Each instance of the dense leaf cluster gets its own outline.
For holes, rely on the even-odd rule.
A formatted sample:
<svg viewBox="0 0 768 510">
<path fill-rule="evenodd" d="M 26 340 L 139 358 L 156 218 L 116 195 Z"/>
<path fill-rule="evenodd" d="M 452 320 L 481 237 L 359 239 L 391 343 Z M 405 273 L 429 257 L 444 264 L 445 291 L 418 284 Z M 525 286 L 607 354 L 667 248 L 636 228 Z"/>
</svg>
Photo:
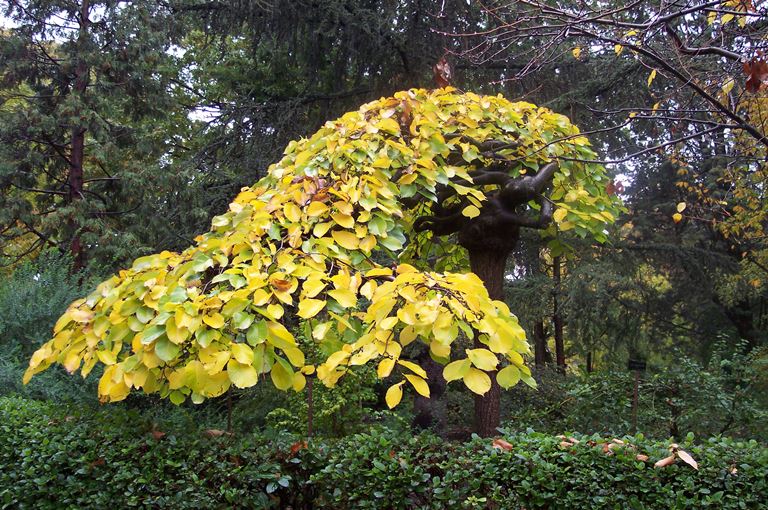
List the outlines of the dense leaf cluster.
<svg viewBox="0 0 768 510">
<path fill-rule="evenodd" d="M 697 461 L 697 471 L 677 457 L 676 463 L 654 470 L 653 463 L 670 455 L 670 443 L 645 440 L 641 435 L 620 439 L 576 435 L 568 439 L 532 432 L 503 435 L 508 444 L 477 439 L 465 444 L 447 443 L 427 434 L 404 438 L 383 430 L 357 435 L 338 441 L 317 440 L 307 444 L 291 436 L 270 439 L 257 435 L 210 438 L 190 428 L 155 439 L 149 430 L 136 426 L 137 415 L 111 408 L 109 412 L 83 413 L 52 405 L 5 397 L 0 402 L 0 502 L 2 508 L 99 508 L 110 507 L 195 508 L 282 508 L 455 509 L 478 508 L 532 509 L 687 508 L 764 509 L 768 475 L 768 450 L 757 443 L 716 438 L 697 445 L 689 440 L 679 446 Z"/>
<path fill-rule="evenodd" d="M 416 235 L 419 219 L 460 226 L 450 232 L 476 225 L 482 241 L 485 219 L 500 217 L 503 225 L 527 225 L 525 214 L 548 208 L 555 221 L 546 230 L 552 236 L 558 228 L 605 240 L 605 225 L 613 220 L 620 204 L 607 193 L 604 168 L 574 160 L 592 155 L 588 140 L 563 116 L 535 105 L 447 89 L 412 90 L 373 102 L 328 123 L 312 137 L 288 145 L 284 159 L 272 166 L 266 178 L 241 192 L 225 214 L 213 218 L 211 232 L 196 238 L 197 244 L 180 253 L 165 252 L 137 259 L 133 266 L 99 285 L 91 295 L 73 303 L 54 328 L 54 338 L 33 355 L 25 380 L 56 362 L 87 375 L 99 360 L 107 366 L 98 388 L 103 401 L 120 401 L 134 388 L 164 396 L 179 404 L 188 397 L 197 402 L 223 394 L 230 386 L 251 387 L 267 372 L 276 388 L 301 390 L 310 374 L 332 387 L 351 367 L 377 361 L 379 378 L 389 377 L 397 365 L 405 374 L 386 393 L 390 408 L 399 403 L 405 382 L 426 398 L 430 395 L 426 373 L 403 349 L 416 340 L 428 346 L 431 356 L 446 365 L 443 375 L 447 381 L 460 380 L 473 392 L 484 395 L 491 387 L 491 375 L 505 388 L 522 381 L 535 385 L 521 355 L 529 353 L 524 333 L 504 302 L 492 300 L 475 274 L 427 271 L 436 259 L 461 259 L 455 243 L 434 254 L 436 227 Z M 316 361 L 307 359 L 307 350 L 295 337 L 295 326 L 302 325 L 326 356 Z M 552 185 L 551 199 L 529 196 L 524 184 L 540 176 Z M 457 340 L 476 336 L 479 343 L 452 362 L 461 346 Z M 400 260 L 389 268 L 373 258 L 377 250 Z"/>
</svg>

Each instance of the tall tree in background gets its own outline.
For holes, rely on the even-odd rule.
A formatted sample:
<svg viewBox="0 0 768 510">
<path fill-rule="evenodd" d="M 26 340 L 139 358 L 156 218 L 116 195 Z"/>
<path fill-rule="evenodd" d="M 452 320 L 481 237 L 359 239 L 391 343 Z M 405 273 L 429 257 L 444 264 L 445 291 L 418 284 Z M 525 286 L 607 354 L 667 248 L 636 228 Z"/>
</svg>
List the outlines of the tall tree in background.
<svg viewBox="0 0 768 510">
<path fill-rule="evenodd" d="M 7 262 L 48 245 L 72 252 L 76 269 L 84 266 L 90 251 L 97 251 L 104 262 L 124 255 L 123 248 L 136 245 L 142 234 L 136 230 L 145 209 L 153 204 L 146 194 L 161 177 L 161 162 L 167 155 L 167 138 L 150 121 L 168 117 L 174 108 L 168 93 L 168 75 L 173 72 L 172 59 L 166 50 L 170 47 L 171 12 L 157 7 L 157 2 L 72 1 L 20 1 L 11 1 L 4 13 L 15 25 L 3 32 L 0 49 L 1 84 L 0 95 L 0 166 L 2 253 Z M 22 245 L 21 253 L 12 249 Z"/>
</svg>

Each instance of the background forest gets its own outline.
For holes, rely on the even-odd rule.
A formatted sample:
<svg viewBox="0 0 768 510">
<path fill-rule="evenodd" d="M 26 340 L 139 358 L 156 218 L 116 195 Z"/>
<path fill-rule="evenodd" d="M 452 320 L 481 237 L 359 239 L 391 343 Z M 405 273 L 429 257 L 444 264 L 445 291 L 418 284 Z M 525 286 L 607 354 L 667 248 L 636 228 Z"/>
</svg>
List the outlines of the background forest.
<svg viewBox="0 0 768 510">
<path fill-rule="evenodd" d="M 502 395 L 502 432 L 523 443 L 544 434 L 598 434 L 683 443 L 720 435 L 765 444 L 768 418 L 768 105 L 768 4 L 760 1 L 587 2 L 577 8 L 566 2 L 515 1 L 191 0 L 135 1 L 11 0 L 4 6 L 0 43 L 0 402 L 7 423 L 35 424 L 34 430 L 14 429 L 23 442 L 41 440 L 45 423 L 65 426 L 70 417 L 86 426 L 129 431 L 142 441 L 193 441 L 183 434 L 201 431 L 212 441 L 227 440 L 228 458 L 219 468 L 242 474 L 248 458 L 230 438 L 258 433 L 264 449 L 299 451 L 295 469 L 320 469 L 322 455 L 297 439 L 311 433 L 342 445 L 333 455 L 377 456 L 375 443 L 428 455 L 439 439 L 412 431 L 426 427 L 442 438 L 469 439 L 473 405 L 466 391 L 451 386 L 436 404 L 436 420 L 425 423 L 409 404 L 389 412 L 374 368 L 354 372 L 331 391 L 316 384 L 311 405 L 305 393 L 282 392 L 265 383 L 196 405 L 175 406 L 154 396 L 132 395 L 122 403 L 98 406 L 95 374 L 83 381 L 56 367 L 23 386 L 20 380 L 32 353 L 49 339 L 56 319 L 72 301 L 140 255 L 186 248 L 243 188 L 262 178 L 290 141 L 313 134 L 326 121 L 400 89 L 435 87 L 433 66 L 442 58 L 451 65 L 453 87 L 534 103 L 568 116 L 589 138 L 613 180 L 606 191 L 623 199 L 625 209 L 601 245 L 565 231 L 560 245 L 527 232 L 506 268 L 504 299 L 523 327 L 536 354 L 529 360 L 539 389 L 517 386 Z M 275 478 L 267 466 L 254 476 L 264 483 L 252 493 L 254 507 L 286 504 L 275 497 L 303 476 L 298 472 Z M 362 493 L 351 508 L 378 492 L 389 495 L 381 469 L 343 457 L 357 477 L 376 469 L 369 493 L 363 484 L 339 490 Z M 225 481 L 211 506 L 238 500 L 244 479 Z M 0 506 L 15 507 L 17 495 L 0 473 Z M 317 484 L 344 488 L 344 474 L 327 467 Z M 456 498 L 461 508 L 486 508 L 471 491 Z M 84 446 L 83 469 L 92 470 L 105 460 Z M 428 507 L 413 490 L 403 494 L 403 507 Z M 554 489 L 528 509 L 563 496 Z M 340 495 L 331 489 L 323 498 L 341 508 Z M 179 505 L 173 498 L 135 504 Z M 151 453 L 175 463 L 171 450 Z M 176 485 L 157 489 L 178 496 Z M 49 476 L 32 470 L 22 479 Z M 765 503 L 758 489 L 753 508 Z"/>
</svg>

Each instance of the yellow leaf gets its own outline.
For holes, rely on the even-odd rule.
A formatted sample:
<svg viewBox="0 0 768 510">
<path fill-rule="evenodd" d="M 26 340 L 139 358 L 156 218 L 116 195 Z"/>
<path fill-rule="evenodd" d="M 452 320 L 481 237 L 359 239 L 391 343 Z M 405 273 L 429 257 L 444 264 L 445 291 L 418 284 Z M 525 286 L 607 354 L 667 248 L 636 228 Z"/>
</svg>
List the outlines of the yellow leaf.
<svg viewBox="0 0 768 510">
<path fill-rule="evenodd" d="M 372 235 L 368 235 L 359 242 L 359 248 L 366 252 L 370 252 L 377 245 L 376 238 Z"/>
<path fill-rule="evenodd" d="M 474 205 L 470 205 L 465 207 L 462 211 L 462 215 L 471 219 L 476 217 L 480 215 L 480 210 Z"/>
<path fill-rule="evenodd" d="M 466 359 L 454 361 L 445 366 L 443 370 L 443 376 L 445 380 L 449 382 L 463 378 L 468 372 L 471 367 L 471 362 L 467 357 Z"/>
<path fill-rule="evenodd" d="M 473 365 L 482 370 L 487 371 L 495 370 L 499 362 L 495 354 L 488 350 L 480 348 L 481 349 L 467 349 L 466 352 Z"/>
<path fill-rule="evenodd" d="M 677 204 L 676 209 L 678 213 L 682 213 L 686 208 L 686 204 L 685 202 L 681 202 Z"/>
<path fill-rule="evenodd" d="M 258 381 L 258 374 L 255 368 L 250 365 L 243 364 L 231 359 L 227 364 L 227 374 L 232 384 L 239 388 L 246 388 L 254 386 Z"/>
<path fill-rule="evenodd" d="M 326 304 L 326 300 L 312 299 L 308 298 L 299 302 L 298 309 L 298 315 L 304 319 L 308 319 L 315 316 L 324 308 Z"/>
<path fill-rule="evenodd" d="M 332 231 L 332 236 L 335 242 L 340 246 L 346 249 L 351 250 L 356 250 L 359 246 L 359 240 L 356 235 L 350 232 L 346 231 L 337 231 Z"/>
<path fill-rule="evenodd" d="M 225 320 L 223 316 L 219 313 L 215 313 L 212 315 L 203 315 L 202 320 L 206 324 L 212 328 L 217 329 L 221 329 L 224 325 Z"/>
<path fill-rule="evenodd" d="M 674 223 L 678 223 L 682 220 L 683 216 L 679 213 L 676 213 L 672 216 Z"/>
<path fill-rule="evenodd" d="M 725 24 L 729 22 L 734 19 L 734 15 L 729 13 L 722 15 L 721 20 L 722 24 Z"/>
<path fill-rule="evenodd" d="M 322 202 L 318 201 L 312 201 L 308 207 L 306 212 L 308 216 L 312 217 L 316 217 L 321 215 L 325 213 L 329 208 Z"/>
<path fill-rule="evenodd" d="M 293 380 L 292 388 L 295 392 L 299 392 L 303 390 L 306 385 L 306 377 L 300 372 L 295 372 Z"/>
<path fill-rule="evenodd" d="M 518 368 L 513 365 L 509 365 L 498 372 L 496 376 L 498 384 L 505 389 L 508 389 L 518 383 L 520 379 L 520 372 Z"/>
<path fill-rule="evenodd" d="M 621 54 L 623 50 L 623 46 L 620 44 L 615 44 L 614 49 L 615 52 L 617 56 Z"/>
<path fill-rule="evenodd" d="M 394 327 L 399 321 L 398 317 L 387 317 L 380 321 L 378 325 L 379 329 L 386 330 L 390 330 L 394 328 Z"/>
<path fill-rule="evenodd" d="M 385 400 L 389 408 L 392 409 L 400 403 L 403 394 L 402 387 L 405 381 L 401 382 L 391 386 L 387 391 L 385 396 Z"/>
<path fill-rule="evenodd" d="M 320 238 L 325 236 L 325 235 L 330 229 L 333 225 L 333 222 L 323 222 L 321 223 L 317 223 L 313 228 L 312 232 L 314 236 Z"/>
<path fill-rule="evenodd" d="M 366 277 L 371 278 L 378 276 L 391 276 L 393 273 L 392 269 L 388 268 L 375 268 L 366 272 L 365 275 Z"/>
<path fill-rule="evenodd" d="M 562 207 L 558 207 L 560 208 L 557 208 L 553 215 L 553 218 L 556 223 L 560 224 L 567 215 L 568 211 Z"/>
<path fill-rule="evenodd" d="M 300 152 L 296 157 L 294 163 L 297 167 L 300 167 L 306 163 L 313 155 L 312 151 L 308 150 L 307 150 Z"/>
<path fill-rule="evenodd" d="M 329 292 L 327 294 L 339 303 L 343 308 L 348 308 L 356 306 L 357 302 L 357 295 L 348 289 L 336 289 Z"/>
<path fill-rule="evenodd" d="M 293 387 L 294 379 L 294 373 L 286 368 L 283 363 L 275 362 L 270 372 L 271 379 L 275 387 L 281 390 L 287 390 Z"/>
<path fill-rule="evenodd" d="M 305 360 L 305 356 L 303 352 L 298 348 L 284 348 L 283 351 L 289 361 L 294 367 L 301 368 L 304 366 Z"/>
<path fill-rule="evenodd" d="M 483 395 L 489 391 L 492 385 L 490 377 L 484 372 L 475 368 L 471 367 L 463 377 L 463 380 L 466 386 L 473 392 L 480 395 Z"/>
<path fill-rule="evenodd" d="M 391 373 L 395 365 L 395 360 L 392 358 L 384 358 L 379 364 L 377 370 L 378 377 L 381 379 L 388 377 Z"/>
<path fill-rule="evenodd" d="M 94 317 L 94 313 L 90 311 L 78 309 L 72 309 L 67 313 L 75 322 L 82 323 L 86 323 L 91 321 Z"/>
<path fill-rule="evenodd" d="M 231 345 L 231 349 L 232 355 L 239 363 L 246 365 L 252 365 L 254 360 L 253 350 L 247 345 L 240 343 L 236 343 Z"/>
<path fill-rule="evenodd" d="M 427 378 L 427 373 L 422 367 L 415 363 L 405 360 L 398 360 L 398 364 L 407 368 L 419 376 L 423 378 Z"/>
<path fill-rule="evenodd" d="M 345 228 L 353 228 L 355 223 L 353 217 L 347 214 L 337 213 L 330 215 L 334 221 L 339 225 Z"/>
<path fill-rule="evenodd" d="M 400 127 L 396 120 L 390 117 L 382 120 L 376 124 L 376 127 L 386 132 L 396 135 L 400 133 Z"/>
<path fill-rule="evenodd" d="M 582 51 L 580 47 L 576 46 L 578 47 L 573 48 L 572 53 L 575 59 L 580 59 L 581 51 Z"/>
<path fill-rule="evenodd" d="M 283 211 L 286 218 L 293 223 L 297 223 L 301 221 L 301 210 L 294 202 L 289 202 L 284 205 Z"/>
<path fill-rule="evenodd" d="M 647 82 L 648 87 L 650 87 L 656 76 L 657 72 L 655 69 L 653 69 L 648 77 Z"/>
<path fill-rule="evenodd" d="M 731 77 L 729 77 L 722 86 L 721 88 L 722 92 L 726 95 L 730 93 L 733 88 L 735 84 L 735 80 Z"/>
<path fill-rule="evenodd" d="M 392 162 L 390 158 L 389 158 L 385 156 L 377 159 L 372 163 L 372 167 L 375 168 L 388 168 L 390 167 Z"/>
<path fill-rule="evenodd" d="M 276 320 L 280 319 L 284 314 L 284 308 L 278 304 L 274 303 L 267 306 L 267 313 L 271 319 Z"/>
<path fill-rule="evenodd" d="M 428 385 L 426 381 L 422 378 L 415 375 L 407 374 L 406 373 L 405 377 L 411 384 L 418 393 L 424 397 L 429 398 L 430 396 L 430 390 Z"/>
</svg>

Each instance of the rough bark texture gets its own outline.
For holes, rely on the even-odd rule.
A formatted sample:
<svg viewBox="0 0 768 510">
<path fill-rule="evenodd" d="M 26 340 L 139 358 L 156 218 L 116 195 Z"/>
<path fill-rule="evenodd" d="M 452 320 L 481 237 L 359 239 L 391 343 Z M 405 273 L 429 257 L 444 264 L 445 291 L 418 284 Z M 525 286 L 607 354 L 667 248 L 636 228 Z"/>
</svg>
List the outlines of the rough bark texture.
<svg viewBox="0 0 768 510">
<path fill-rule="evenodd" d="M 80 125 L 74 125 L 71 131 L 67 200 L 71 204 L 82 199 L 84 183 L 84 171 L 83 164 L 84 160 L 85 138 L 86 128 Z M 74 259 L 73 270 L 78 271 L 84 267 L 85 261 L 85 253 L 79 231 L 80 227 L 74 219 L 69 223 L 72 234 L 70 245 L 70 251 Z M 75 71 L 75 78 L 73 88 L 74 93 L 82 97 L 87 88 L 89 71 L 89 67 L 85 61 L 79 59 Z M 81 47 L 85 46 L 88 36 L 89 22 L 89 0 L 83 0 L 81 7 L 78 43 Z"/>
<path fill-rule="evenodd" d="M 509 251 L 489 249 L 484 250 L 476 248 L 469 251 L 471 270 L 482 279 L 492 299 L 503 300 L 503 286 L 506 263 Z M 482 396 L 475 396 L 475 432 L 482 437 L 488 437 L 494 435 L 500 423 L 500 387 L 493 376 L 491 377 L 492 385 L 488 393 Z M 475 348 L 486 348 L 475 339 Z"/>
<path fill-rule="evenodd" d="M 543 321 L 541 319 L 535 323 L 533 332 L 534 342 L 534 347 L 535 365 L 537 369 L 543 368 L 547 363 L 551 361 L 546 342 L 546 335 Z"/>
<path fill-rule="evenodd" d="M 443 403 L 441 398 L 446 388 L 446 382 L 442 374 L 443 366 L 434 361 L 429 354 L 428 349 L 425 349 L 423 353 L 417 358 L 420 366 L 424 368 L 427 374 L 427 379 L 431 392 L 430 398 L 426 398 L 417 394 L 414 398 L 414 418 L 412 423 L 412 427 L 418 429 L 431 429 L 441 432 L 445 425 L 444 420 Z"/>
<path fill-rule="evenodd" d="M 553 315 L 556 361 L 557 367 L 560 372 L 564 373 L 566 368 L 564 349 L 563 330 L 563 318 L 559 306 L 559 297 L 561 281 L 561 261 L 560 257 L 554 257 L 554 261 L 553 277 L 554 281 L 553 302 Z"/>
</svg>

